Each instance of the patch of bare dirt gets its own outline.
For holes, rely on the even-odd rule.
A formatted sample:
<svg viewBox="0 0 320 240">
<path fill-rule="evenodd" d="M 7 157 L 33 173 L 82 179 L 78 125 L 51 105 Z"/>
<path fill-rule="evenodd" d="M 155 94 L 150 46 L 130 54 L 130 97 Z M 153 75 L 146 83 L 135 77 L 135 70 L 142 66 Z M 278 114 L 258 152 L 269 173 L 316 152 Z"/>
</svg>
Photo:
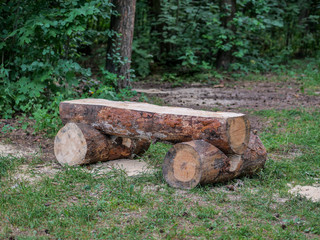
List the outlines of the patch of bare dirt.
<svg viewBox="0 0 320 240">
<path fill-rule="evenodd" d="M 90 171 L 91 172 L 97 174 L 97 175 L 106 173 L 112 170 L 113 168 L 118 169 L 123 171 L 129 176 L 136 176 L 140 174 L 145 174 L 145 173 L 149 174 L 153 173 L 154 170 L 149 167 L 147 163 L 141 160 L 120 159 L 117 160 L 109 161 L 101 163 L 93 164 L 88 167 Z"/>
<path fill-rule="evenodd" d="M 148 95 L 156 96 L 163 99 L 164 103 L 169 105 L 189 107 L 209 109 L 216 108 L 223 110 L 227 110 L 252 109 L 258 110 L 265 109 L 290 109 L 300 107 L 308 107 L 312 108 L 320 105 L 320 96 L 309 96 L 302 93 L 298 84 L 292 83 L 282 83 L 270 82 L 266 83 L 258 82 L 243 82 L 233 86 L 218 85 L 219 87 L 186 87 L 178 88 L 144 88 L 142 87 L 134 89 L 138 92 L 142 92 Z"/>
<path fill-rule="evenodd" d="M 109 161 L 90 165 L 86 168 L 89 172 L 93 173 L 97 176 L 109 172 L 113 169 L 123 170 L 128 176 L 136 176 L 142 174 L 152 174 L 155 169 L 151 169 L 147 163 L 141 160 L 121 159 L 117 160 Z M 19 166 L 14 176 L 14 180 L 21 182 L 27 181 L 33 184 L 34 183 L 41 180 L 45 176 L 53 177 L 62 167 L 56 161 L 49 164 L 51 165 L 41 164 L 33 166 L 28 164 L 24 164 Z M 9 156 L 18 157 L 31 158 L 37 155 L 37 151 L 29 147 L 20 146 L 18 150 L 15 145 L 9 144 L 4 144 L 0 142 L 0 156 Z"/>
<path fill-rule="evenodd" d="M 38 151 L 35 149 L 29 147 L 21 146 L 19 149 L 16 145 L 8 144 L 0 144 L 0 156 L 6 156 L 10 155 L 16 157 L 25 157 L 36 156 Z"/>
<path fill-rule="evenodd" d="M 34 184 L 39 181 L 44 177 L 52 177 L 60 171 L 61 167 L 57 164 L 44 165 L 42 164 L 34 166 L 31 166 L 27 164 L 24 164 L 19 166 L 15 173 L 13 177 L 17 182 L 28 182 L 32 184 Z"/>
<path fill-rule="evenodd" d="M 0 119 L 0 141 L 1 145 L 10 145 L 10 148 L 14 148 L 13 152 L 25 152 L 24 157 L 29 156 L 33 157 L 28 153 L 32 152 L 36 152 L 37 156 L 46 162 L 52 162 L 56 161 L 53 151 L 53 139 L 48 137 L 43 133 L 39 133 L 35 134 L 31 126 L 34 124 L 34 121 L 26 119 L 27 120 L 9 119 Z M 29 123 L 29 126 L 26 130 L 22 129 L 22 125 L 27 122 Z"/>
<path fill-rule="evenodd" d="M 311 186 L 305 186 L 297 185 L 293 187 L 291 184 L 289 184 L 287 185 L 291 188 L 288 192 L 296 196 L 300 196 L 305 197 L 310 200 L 314 202 L 320 202 L 320 184 L 315 184 Z"/>
</svg>

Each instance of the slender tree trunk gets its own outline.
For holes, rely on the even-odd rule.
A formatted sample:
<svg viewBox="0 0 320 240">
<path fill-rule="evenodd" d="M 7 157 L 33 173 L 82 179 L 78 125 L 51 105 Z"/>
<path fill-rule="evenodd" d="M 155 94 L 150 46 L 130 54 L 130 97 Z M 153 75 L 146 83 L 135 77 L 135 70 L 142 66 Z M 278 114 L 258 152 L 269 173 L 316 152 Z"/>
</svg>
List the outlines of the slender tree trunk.
<svg viewBox="0 0 320 240">
<path fill-rule="evenodd" d="M 220 12 L 225 15 L 222 19 L 222 25 L 225 29 L 229 29 L 230 31 L 235 32 L 235 26 L 230 24 L 230 23 L 233 19 L 235 15 L 236 9 L 236 0 L 223 0 L 221 1 L 220 2 Z M 231 47 L 231 49 L 227 51 L 223 51 L 222 49 L 219 49 L 217 56 L 217 67 L 220 68 L 227 69 L 232 61 L 232 54 L 233 50 Z"/>
<path fill-rule="evenodd" d="M 130 85 L 130 69 L 131 63 L 132 45 L 134 29 L 135 10 L 136 4 L 136 0 L 112 0 L 112 4 L 114 5 L 114 9 L 119 14 L 115 15 L 112 15 L 111 19 L 110 30 L 114 31 L 118 36 L 113 36 L 108 39 L 107 54 L 106 65 L 106 69 L 110 72 L 118 74 L 118 83 L 117 88 L 120 89 L 124 88 Z"/>
<path fill-rule="evenodd" d="M 150 13 L 153 18 L 154 16 L 154 20 L 157 21 L 158 21 L 159 16 L 161 12 L 161 5 L 160 0 L 149 0 L 148 3 L 150 7 Z M 152 25 L 151 28 L 153 30 L 158 30 L 157 26 L 159 25 Z"/>
<path fill-rule="evenodd" d="M 154 24 L 151 24 L 151 40 L 159 42 L 159 52 L 158 50 L 154 57 L 156 62 L 160 62 L 162 53 L 166 52 L 165 43 L 164 45 L 163 33 L 162 35 L 164 25 L 163 23 L 159 23 L 159 17 L 161 13 L 161 4 L 160 0 L 148 0 L 148 1 L 150 8 L 150 13 L 149 20 Z"/>
</svg>

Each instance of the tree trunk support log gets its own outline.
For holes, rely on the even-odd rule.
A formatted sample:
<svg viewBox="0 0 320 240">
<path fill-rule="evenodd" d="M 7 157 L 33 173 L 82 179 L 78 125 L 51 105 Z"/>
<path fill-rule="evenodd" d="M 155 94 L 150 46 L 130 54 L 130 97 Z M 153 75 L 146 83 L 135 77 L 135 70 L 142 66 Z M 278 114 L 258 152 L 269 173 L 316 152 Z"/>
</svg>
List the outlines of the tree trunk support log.
<svg viewBox="0 0 320 240">
<path fill-rule="evenodd" d="M 107 135 L 86 124 L 80 123 L 68 123 L 59 131 L 54 140 L 54 153 L 59 163 L 63 165 L 80 165 L 94 163 L 123 158 L 129 158 L 142 153 L 149 148 L 150 142 L 142 139 L 133 139 Z"/>
<path fill-rule="evenodd" d="M 222 182 L 230 180 L 239 176 L 247 175 L 251 175 L 263 168 L 266 160 L 266 150 L 258 136 L 254 134 L 251 134 L 250 140 L 248 148 L 243 155 L 232 155 L 228 157 L 221 151 L 211 144 L 202 140 L 198 140 L 176 144 L 168 152 L 164 160 L 163 167 L 163 175 L 167 183 L 171 186 L 176 188 L 189 189 L 193 188 L 199 184 L 214 183 Z"/>
</svg>

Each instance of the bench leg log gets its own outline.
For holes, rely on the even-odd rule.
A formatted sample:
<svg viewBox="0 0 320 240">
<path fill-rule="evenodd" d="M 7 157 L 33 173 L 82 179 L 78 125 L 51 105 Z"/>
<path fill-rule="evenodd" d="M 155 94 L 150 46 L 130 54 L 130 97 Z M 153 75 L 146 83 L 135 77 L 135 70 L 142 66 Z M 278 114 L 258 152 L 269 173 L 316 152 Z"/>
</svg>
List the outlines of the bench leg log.
<svg viewBox="0 0 320 240">
<path fill-rule="evenodd" d="M 266 159 L 266 150 L 258 136 L 254 134 L 251 134 L 249 144 L 247 149 L 243 155 L 236 155 L 226 156 L 223 152 L 208 142 L 201 140 L 197 140 L 176 144 L 168 152 L 165 157 L 163 165 L 163 175 L 167 183 L 171 186 L 176 188 L 189 189 L 193 188 L 199 184 L 214 183 L 227 181 L 239 176 L 246 175 L 250 175 L 255 173 L 264 166 Z"/>
<path fill-rule="evenodd" d="M 136 155 L 138 155 L 146 151 L 150 147 L 150 142 L 146 140 L 125 138 L 107 135 L 86 124 L 80 123 L 67 123 L 57 134 L 54 141 L 54 152 L 57 159 L 60 164 L 75 165 L 80 165 L 124 158 L 130 158 Z"/>
</svg>

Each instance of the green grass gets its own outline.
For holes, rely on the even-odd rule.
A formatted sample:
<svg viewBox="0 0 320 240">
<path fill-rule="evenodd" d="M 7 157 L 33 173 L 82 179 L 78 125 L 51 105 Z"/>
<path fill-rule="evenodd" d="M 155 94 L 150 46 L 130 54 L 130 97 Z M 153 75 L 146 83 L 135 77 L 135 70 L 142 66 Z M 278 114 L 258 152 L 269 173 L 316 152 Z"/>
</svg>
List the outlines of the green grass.
<svg viewBox="0 0 320 240">
<path fill-rule="evenodd" d="M 23 159 L 10 156 L 8 157 L 0 156 L 0 180 L 4 177 L 6 177 L 7 176 L 9 171 L 13 169 L 18 165 L 19 165 L 24 161 Z"/>
<path fill-rule="evenodd" d="M 320 203 L 314 203 L 302 197 L 293 196 L 288 193 L 288 183 L 301 185 L 319 183 L 320 169 L 320 111 L 309 111 L 301 109 L 277 111 L 267 110 L 252 112 L 268 123 L 260 135 L 263 142 L 268 149 L 269 157 L 265 169 L 252 178 L 241 178 L 243 185 L 230 192 L 223 184 L 200 186 L 192 190 L 179 190 L 171 188 L 163 181 L 161 170 L 161 161 L 171 145 L 160 143 L 154 144 L 143 157 L 151 165 L 156 168 L 155 174 L 132 177 L 128 177 L 121 171 L 114 170 L 103 175 L 96 175 L 87 171 L 85 167 L 67 167 L 52 177 L 43 177 L 40 181 L 33 183 L 14 180 L 18 165 L 23 163 L 22 159 L 0 158 L 0 239 L 12 238 L 21 239 L 320 239 Z M 240 180 L 234 180 L 226 184 L 233 184 Z"/>
<path fill-rule="evenodd" d="M 250 73 L 241 77 L 242 80 L 249 81 L 274 82 L 278 82 L 284 85 L 291 83 L 299 84 L 301 93 L 311 95 L 315 95 L 320 96 L 320 59 L 314 58 L 316 59 L 311 59 L 295 60 L 291 61 L 286 67 L 278 71 L 273 73 L 261 74 Z"/>
</svg>

